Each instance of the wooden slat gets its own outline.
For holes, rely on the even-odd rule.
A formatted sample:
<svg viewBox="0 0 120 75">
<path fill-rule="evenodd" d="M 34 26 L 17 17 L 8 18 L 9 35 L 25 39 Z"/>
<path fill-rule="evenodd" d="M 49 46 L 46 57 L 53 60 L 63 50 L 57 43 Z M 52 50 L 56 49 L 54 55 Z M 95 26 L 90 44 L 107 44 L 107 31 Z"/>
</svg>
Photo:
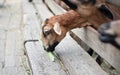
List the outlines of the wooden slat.
<svg viewBox="0 0 120 75">
<path fill-rule="evenodd" d="M 56 62 L 52 62 L 51 59 L 50 61 L 46 53 L 43 49 L 43 47 L 41 47 L 39 43 L 27 43 L 26 46 L 27 52 L 30 59 L 32 68 L 33 70 L 33 74 L 36 75 L 46 75 L 44 74 L 49 75 L 55 75 L 53 74 L 58 75 L 66 75 L 65 71 L 61 68 L 61 64 L 60 66 L 59 64 L 56 60 Z"/>
<path fill-rule="evenodd" d="M 25 73 L 18 67 L 5 67 L 3 70 L 3 74 L 1 75 L 25 75 Z"/>
<path fill-rule="evenodd" d="M 5 55 L 5 67 L 14 66 L 20 66 L 19 62 L 19 58 L 17 56 L 17 51 L 16 50 L 18 49 L 17 46 L 19 42 L 17 43 L 18 38 L 19 39 L 18 35 L 19 37 L 19 31 L 12 32 L 14 31 L 10 32 L 11 31 L 7 32 L 6 41 Z M 11 43 L 12 43 L 12 44 L 11 45 Z"/>
<path fill-rule="evenodd" d="M 102 70 L 100 66 L 98 66 L 98 64 L 93 60 L 95 59 L 93 59 L 79 46 L 71 37 L 67 35 L 58 46 L 57 45 L 56 51 L 59 55 L 62 60 L 69 71 L 70 75 L 108 75 L 107 73 Z"/>
<path fill-rule="evenodd" d="M 0 28 L 0 36 L 1 34 L 0 39 L 0 63 L 3 63 L 4 62 L 4 58 L 5 50 L 4 52 L 5 46 L 5 37 L 6 33 L 4 29 L 2 31 Z"/>
<path fill-rule="evenodd" d="M 62 8 L 52 0 L 45 0 L 46 3 L 53 12 L 55 15 L 64 14 L 62 13 L 68 12 Z"/>
<path fill-rule="evenodd" d="M 33 6 L 32 3 L 28 3 L 28 0 L 23 0 L 22 5 L 22 9 L 24 9 L 26 10 L 23 10 L 23 14 L 27 14 L 25 13 L 29 14 L 27 13 L 31 14 L 35 14 L 36 12 L 36 11 Z"/>
<path fill-rule="evenodd" d="M 37 4 L 43 3 L 43 0 L 33 0 L 34 3 Z"/>
<path fill-rule="evenodd" d="M 20 60 L 23 55 L 25 58 L 24 54 L 23 49 L 24 51 L 23 47 L 22 43 L 23 43 L 22 33 L 21 28 L 22 30 L 22 13 L 21 4 L 21 0 L 16 0 L 18 1 L 14 0 L 7 0 L 7 3 L 9 3 L 9 8 L 8 5 L 5 9 L 4 7 L 4 11 L 5 12 L 0 19 L 1 22 L 6 22 L 4 23 L 2 23 L 3 28 L 5 28 L 5 33 L 2 33 L 5 35 L 5 39 L 3 39 L 3 43 L 5 46 L 4 51 L 2 55 L 4 58 L 4 62 L 2 62 L 2 71 L 4 73 L 0 75 L 24 75 L 26 74 L 26 70 L 24 70 L 24 66 L 23 64 Z M 5 26 L 3 25 L 5 24 Z M 4 42 L 5 40 L 5 44 Z"/>
<path fill-rule="evenodd" d="M 36 8 L 37 9 L 39 14 L 42 21 L 46 20 L 46 18 L 48 18 L 52 16 L 53 16 L 53 15 L 46 6 L 46 5 L 42 3 L 40 4 L 35 4 Z"/>
<path fill-rule="evenodd" d="M 4 75 L 2 73 L 2 67 L 3 65 L 0 61 L 0 75 Z"/>
<path fill-rule="evenodd" d="M 17 68 L 15 67 L 5 67 L 3 70 L 3 75 L 16 75 L 17 73 Z"/>
<path fill-rule="evenodd" d="M 99 35 L 95 30 L 90 27 L 86 28 L 83 28 L 72 30 L 76 35 L 90 47 L 94 50 L 102 57 L 109 62 L 112 66 L 116 68 L 118 72 L 119 71 L 120 73 L 120 51 L 111 45 L 102 43 L 99 41 L 98 36 Z"/>
<path fill-rule="evenodd" d="M 0 6 L 4 1 L 5 0 L 0 0 Z"/>
<path fill-rule="evenodd" d="M 0 26 L 0 36 L 1 34 L 0 39 L 0 75 L 3 75 L 3 69 L 4 65 L 5 53 L 5 37 L 6 33 L 4 29 L 3 27 L 3 30 Z"/>
<path fill-rule="evenodd" d="M 37 18 L 35 14 L 34 15 L 30 14 L 32 15 L 28 14 L 25 14 L 23 18 L 24 18 L 24 26 L 25 24 L 24 30 L 24 34 L 26 35 L 30 35 L 31 33 L 31 37 L 34 33 L 34 36 L 36 33 L 36 36 L 33 37 L 35 38 L 28 37 L 26 36 L 24 36 L 24 39 L 27 40 L 34 39 L 38 39 L 40 34 L 40 28 Z M 27 38 L 26 39 L 26 37 L 27 37 Z"/>
</svg>

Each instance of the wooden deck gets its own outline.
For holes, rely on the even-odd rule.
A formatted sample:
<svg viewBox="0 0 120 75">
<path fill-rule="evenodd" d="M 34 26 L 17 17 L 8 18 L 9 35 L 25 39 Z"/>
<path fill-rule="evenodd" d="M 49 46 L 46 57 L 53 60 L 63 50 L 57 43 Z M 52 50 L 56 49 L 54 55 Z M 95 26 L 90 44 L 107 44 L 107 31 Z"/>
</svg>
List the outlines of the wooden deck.
<svg viewBox="0 0 120 75">
<path fill-rule="evenodd" d="M 103 75 L 108 75 L 108 73 L 107 73 L 101 69 L 101 67 L 82 49 L 67 33 L 67 35 L 63 41 L 57 46 L 56 51 L 56 52 L 59 56 L 59 58 L 54 62 L 50 61 L 46 53 L 43 49 L 38 42 L 27 42 L 25 46 L 26 48 L 26 52 L 28 56 L 31 66 L 33 74 L 34 75 Z M 23 16 L 25 23 L 24 21 L 25 27 L 24 32 L 25 38 L 26 40 L 35 39 L 39 38 L 40 25 L 42 21 L 46 20 L 45 19 L 50 17 L 54 15 L 55 14 L 61 14 L 67 12 L 55 3 L 53 0 L 45 0 L 46 3 L 43 3 L 42 1 L 38 3 L 37 0 L 33 0 L 35 1 L 31 4 L 26 1 L 26 4 L 24 1 L 24 3 L 26 7 L 24 7 L 25 11 L 24 18 Z M 49 9 L 46 5 L 47 5 L 51 8 L 52 12 Z M 27 8 L 29 9 L 27 12 L 25 8 Z M 36 14 L 37 12 L 37 16 L 35 16 Z M 31 10 L 33 11 L 28 11 Z M 34 10 L 35 9 L 37 10 Z"/>
<path fill-rule="evenodd" d="M 22 18 L 22 9 L 21 4 L 22 4 L 21 0 L 7 0 L 5 6 L 4 5 L 1 9 L 0 7 L 0 75 L 24 75 L 28 74 L 29 69 L 30 70 L 27 60 L 27 58 L 24 54 L 23 38 L 23 34 L 22 29 L 23 29 Z"/>
<path fill-rule="evenodd" d="M 38 39 L 40 34 L 41 28 L 41 24 L 45 19 L 55 15 L 61 14 L 66 12 L 66 10 L 65 10 L 59 6 L 52 0 L 45 0 L 45 4 L 42 0 L 35 0 L 31 3 L 28 2 L 28 0 L 6 0 L 5 7 L 1 8 L 0 9 L 0 58 L 0 75 L 110 75 L 110 74 L 104 71 L 96 62 L 73 38 L 67 32 L 67 35 L 57 47 L 55 52 L 57 53 L 59 57 L 53 62 L 48 58 L 47 54 L 44 50 L 42 46 L 40 46 L 39 42 L 27 42 L 24 47 L 24 41 L 29 40 L 34 40 Z M 97 53 L 102 56 L 108 61 L 112 61 L 113 59 L 116 60 L 110 63 L 112 64 L 112 65 L 120 71 L 119 60 L 120 51 L 116 50 L 115 54 L 103 51 L 99 52 L 98 51 L 100 47 L 97 46 Z M 82 32 L 86 30 L 82 29 L 77 29 L 72 31 L 72 32 L 80 38 L 82 38 L 78 32 L 81 31 L 79 32 L 86 34 L 86 32 Z M 109 57 L 105 56 L 104 52 L 110 55 L 112 58 L 107 58 Z M 89 41 L 85 41 L 83 37 L 84 42 L 91 46 Z M 92 46 L 96 51 L 96 47 L 94 48 L 93 44 Z M 117 58 L 118 59 L 115 59 L 113 58 Z M 85 36 L 82 34 L 81 34 L 81 35 Z M 95 39 L 97 39 L 96 36 Z M 112 50 L 113 49 L 109 50 L 112 51 Z M 114 55 L 116 54 L 117 56 Z"/>
</svg>

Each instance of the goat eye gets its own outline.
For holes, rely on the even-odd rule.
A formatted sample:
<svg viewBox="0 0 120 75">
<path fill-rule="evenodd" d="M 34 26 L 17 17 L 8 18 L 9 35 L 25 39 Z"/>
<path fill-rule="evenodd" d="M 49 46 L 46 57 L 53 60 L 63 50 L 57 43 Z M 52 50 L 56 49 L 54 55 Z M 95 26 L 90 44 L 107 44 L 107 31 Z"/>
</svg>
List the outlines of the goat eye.
<svg viewBox="0 0 120 75">
<path fill-rule="evenodd" d="M 51 32 L 51 30 L 46 31 L 42 32 L 44 33 L 44 36 L 46 36 L 50 34 Z"/>
</svg>

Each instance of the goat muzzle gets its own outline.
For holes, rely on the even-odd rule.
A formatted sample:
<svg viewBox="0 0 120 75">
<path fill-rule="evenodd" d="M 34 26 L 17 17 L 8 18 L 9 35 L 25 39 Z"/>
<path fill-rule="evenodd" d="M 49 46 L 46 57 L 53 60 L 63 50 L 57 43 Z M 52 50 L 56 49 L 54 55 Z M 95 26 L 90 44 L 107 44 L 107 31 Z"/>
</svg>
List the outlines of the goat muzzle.
<svg viewBox="0 0 120 75">
<path fill-rule="evenodd" d="M 48 46 L 47 49 L 44 45 L 44 50 L 48 52 L 52 52 L 56 49 L 55 48 L 59 43 L 60 42 L 57 42 L 53 43 L 53 44 Z"/>
</svg>

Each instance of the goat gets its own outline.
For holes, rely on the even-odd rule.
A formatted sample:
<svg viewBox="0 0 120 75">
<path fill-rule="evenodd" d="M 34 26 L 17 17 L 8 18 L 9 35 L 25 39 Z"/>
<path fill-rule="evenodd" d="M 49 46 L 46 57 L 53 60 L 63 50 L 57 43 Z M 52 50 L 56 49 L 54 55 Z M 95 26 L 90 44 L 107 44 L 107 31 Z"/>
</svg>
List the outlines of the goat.
<svg viewBox="0 0 120 75">
<path fill-rule="evenodd" d="M 114 18 L 113 13 L 109 10 L 103 5 L 102 4 L 104 4 L 103 0 L 102 0 L 95 2 L 93 1 L 95 0 L 87 0 L 87 3 L 86 0 L 79 0 L 81 1 L 75 0 L 69 0 L 71 1 L 70 5 L 67 6 L 73 7 L 72 8 L 73 10 L 67 12 L 67 13 L 60 15 L 53 16 L 53 17 L 46 20 L 42 28 L 42 30 L 41 34 L 42 40 L 44 47 L 47 51 L 52 51 L 50 52 L 54 51 L 54 49 L 65 36 L 68 31 L 74 28 L 81 27 L 89 25 L 91 25 L 96 29 L 98 29 L 100 25 L 106 22 L 110 22 L 112 18 L 113 19 Z M 76 10 L 78 12 L 75 12 Z M 68 0 L 64 0 L 66 1 Z M 73 11 L 74 9 L 75 11 Z M 74 1 L 76 2 L 73 2 Z M 101 3 L 101 6 L 100 4 Z M 96 5 L 97 4 L 99 5 Z M 70 6 L 71 5 L 73 6 Z"/>
<path fill-rule="evenodd" d="M 99 38 L 102 42 L 106 43 L 110 43 L 116 47 L 120 49 L 120 20 L 118 20 L 116 21 L 110 22 L 102 24 L 98 30 L 98 31 L 100 34 Z"/>
<path fill-rule="evenodd" d="M 60 15 L 56 15 L 50 18 L 45 20 L 45 22 L 43 23 L 41 35 L 41 39 L 45 48 L 45 50 L 49 50 L 54 51 L 55 46 L 63 39 L 68 31 L 74 28 L 78 27 L 82 27 L 86 25 L 90 25 L 92 24 L 88 23 L 86 19 L 80 17 L 82 16 L 78 15 L 80 14 L 72 10 L 68 11 L 67 13 Z"/>
</svg>

